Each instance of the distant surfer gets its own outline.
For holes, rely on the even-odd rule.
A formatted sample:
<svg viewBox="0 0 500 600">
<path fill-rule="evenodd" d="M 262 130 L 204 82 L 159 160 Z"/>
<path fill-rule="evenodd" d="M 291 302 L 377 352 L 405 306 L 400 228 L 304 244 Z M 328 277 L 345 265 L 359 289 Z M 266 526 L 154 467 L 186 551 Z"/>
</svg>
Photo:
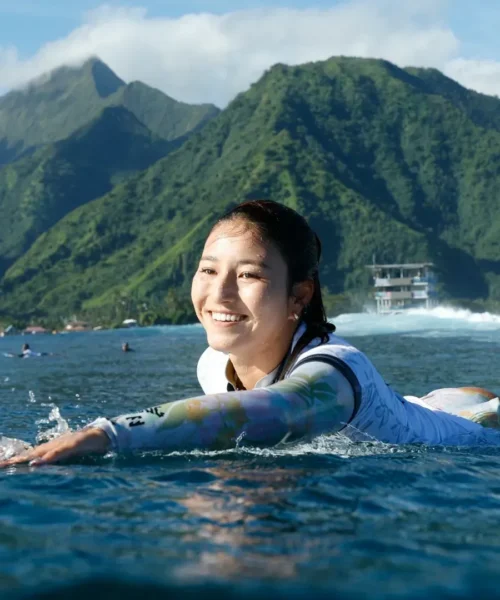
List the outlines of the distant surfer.
<svg viewBox="0 0 500 600">
<path fill-rule="evenodd" d="M 8 353 L 4 353 L 5 356 L 10 357 L 26 358 L 46 356 L 50 353 L 40 352 L 36 352 L 31 349 L 29 344 L 25 343 L 22 347 L 20 354 Z"/>
<path fill-rule="evenodd" d="M 25 343 L 22 347 L 22 352 L 20 356 L 21 358 L 25 358 L 36 357 L 42 356 L 42 353 L 36 352 L 35 352 L 31 349 L 29 344 Z"/>
<path fill-rule="evenodd" d="M 128 342 L 124 342 L 122 345 L 122 351 L 125 352 L 134 352 L 134 350 L 130 347 Z"/>
</svg>

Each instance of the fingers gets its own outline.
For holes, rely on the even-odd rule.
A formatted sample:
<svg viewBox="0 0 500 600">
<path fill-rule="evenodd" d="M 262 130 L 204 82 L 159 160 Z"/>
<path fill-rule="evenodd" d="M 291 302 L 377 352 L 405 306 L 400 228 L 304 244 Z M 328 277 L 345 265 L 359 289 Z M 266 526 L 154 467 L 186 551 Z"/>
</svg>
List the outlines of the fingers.
<svg viewBox="0 0 500 600">
<path fill-rule="evenodd" d="M 54 441 L 42 445 L 27 452 L 22 453 L 9 459 L 0 462 L 0 468 L 26 463 L 30 463 L 34 466 L 42 464 L 45 464 L 51 460 L 57 459 L 59 455 L 64 453 L 65 445 L 63 440 L 59 440 L 56 448 L 54 450 Z"/>
<path fill-rule="evenodd" d="M 30 462 L 39 458 L 39 457 L 32 452 L 24 453 L 11 458 L 0 462 L 0 468 L 4 468 L 10 466 Z"/>
<path fill-rule="evenodd" d="M 89 428 L 78 432 L 67 433 L 47 443 L 7 460 L 0 462 L 0 468 L 26 463 L 28 463 L 32 466 L 38 466 L 55 463 L 64 460 L 73 456 L 77 456 L 88 453 L 104 453 L 109 449 L 110 442 L 105 433 L 98 429 Z"/>
<path fill-rule="evenodd" d="M 0 468 L 35 461 L 41 461 L 48 452 L 53 449 L 65 445 L 65 439 L 71 434 L 67 433 L 56 439 L 21 453 L 9 459 L 0 462 Z"/>
<path fill-rule="evenodd" d="M 46 464 L 54 463 L 76 453 L 71 451 L 71 449 L 59 448 L 60 449 L 49 451 L 35 451 L 19 455 L 7 460 L 0 462 L 0 469 L 11 466 L 27 463 L 31 466 L 40 466 Z"/>
<path fill-rule="evenodd" d="M 34 461 L 39 461 L 40 465 L 45 459 L 45 455 L 47 455 L 49 450 L 49 446 L 53 443 L 52 442 L 39 446 L 26 452 L 24 452 L 9 459 L 0 462 L 0 468 L 3 468 L 9 466 L 26 463 L 31 463 Z"/>
</svg>

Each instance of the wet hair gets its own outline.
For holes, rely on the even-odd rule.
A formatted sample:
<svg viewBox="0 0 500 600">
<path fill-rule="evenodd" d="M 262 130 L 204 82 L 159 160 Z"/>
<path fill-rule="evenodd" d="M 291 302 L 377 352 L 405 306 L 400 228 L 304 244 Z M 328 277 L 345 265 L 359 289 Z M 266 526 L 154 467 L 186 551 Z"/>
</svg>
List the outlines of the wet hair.
<svg viewBox="0 0 500 600">
<path fill-rule="evenodd" d="M 335 326 L 328 322 L 323 302 L 319 278 L 319 263 L 321 256 L 321 242 L 307 222 L 299 213 L 284 205 L 270 200 L 251 200 L 238 205 L 226 213 L 218 220 L 213 229 L 222 223 L 244 221 L 262 240 L 275 245 L 287 265 L 288 277 L 288 294 L 292 295 L 294 285 L 307 280 L 313 280 L 314 291 L 310 302 L 303 310 L 299 320 L 306 325 L 306 330 L 298 342 L 292 354 L 286 361 L 286 365 L 282 365 L 280 375 L 284 376 L 289 365 L 293 364 L 296 357 L 313 339 L 320 338 L 322 343 L 326 342 L 330 333 L 335 332 Z"/>
<path fill-rule="evenodd" d="M 28 343 L 24 343 L 26 344 L 23 344 L 22 350 L 25 351 L 23 350 L 28 350 L 30 349 L 30 345 Z"/>
</svg>

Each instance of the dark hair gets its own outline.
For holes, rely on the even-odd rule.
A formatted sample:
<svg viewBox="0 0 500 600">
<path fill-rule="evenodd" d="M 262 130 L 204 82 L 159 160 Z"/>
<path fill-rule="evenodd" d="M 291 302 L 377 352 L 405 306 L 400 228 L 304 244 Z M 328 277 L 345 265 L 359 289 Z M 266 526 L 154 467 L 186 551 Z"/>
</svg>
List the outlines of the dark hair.
<svg viewBox="0 0 500 600">
<path fill-rule="evenodd" d="M 213 228 L 225 222 L 241 220 L 249 224 L 262 239 L 273 244 L 280 252 L 288 268 L 288 291 L 290 295 L 295 284 L 311 279 L 315 285 L 310 304 L 302 311 L 301 320 L 306 326 L 306 330 L 287 363 L 291 364 L 297 355 L 314 339 L 319 337 L 322 343 L 327 342 L 329 333 L 335 331 L 335 326 L 328 322 L 323 302 L 318 272 L 321 253 L 321 243 L 318 237 L 301 215 L 287 206 L 270 200 L 251 200 L 238 205 L 222 216 Z M 282 369 L 283 375 L 287 369 Z"/>
</svg>

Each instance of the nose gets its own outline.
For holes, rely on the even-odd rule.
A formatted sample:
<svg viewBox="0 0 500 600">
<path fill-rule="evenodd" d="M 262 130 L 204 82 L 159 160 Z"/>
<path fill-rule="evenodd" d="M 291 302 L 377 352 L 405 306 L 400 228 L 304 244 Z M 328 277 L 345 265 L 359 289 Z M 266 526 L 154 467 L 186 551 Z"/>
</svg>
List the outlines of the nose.
<svg viewBox="0 0 500 600">
<path fill-rule="evenodd" d="M 237 284 L 236 277 L 230 273 L 220 273 L 215 282 L 213 293 L 215 301 L 223 303 L 226 303 L 234 300 L 237 295 Z"/>
</svg>

